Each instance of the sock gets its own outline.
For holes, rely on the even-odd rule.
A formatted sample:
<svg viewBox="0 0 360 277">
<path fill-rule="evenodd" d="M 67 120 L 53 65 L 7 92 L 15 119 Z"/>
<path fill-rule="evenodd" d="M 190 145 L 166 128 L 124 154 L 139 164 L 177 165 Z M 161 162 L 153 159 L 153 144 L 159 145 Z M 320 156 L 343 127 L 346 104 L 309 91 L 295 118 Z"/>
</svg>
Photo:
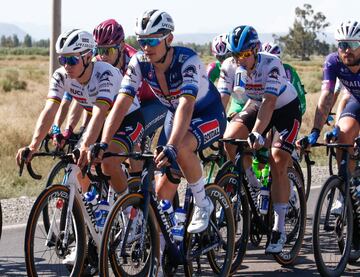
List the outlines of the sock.
<svg viewBox="0 0 360 277">
<path fill-rule="evenodd" d="M 251 166 L 245 170 L 245 173 L 248 180 L 251 186 L 254 187 L 260 188 L 260 186 L 259 182 L 254 173 Z"/>
<path fill-rule="evenodd" d="M 209 203 L 205 193 L 205 187 L 204 189 L 205 183 L 205 182 L 204 178 L 201 178 L 201 179 L 194 183 L 190 184 L 189 185 L 191 189 L 194 199 L 194 204 L 198 206 L 199 207 L 205 207 L 210 204 Z"/>
<path fill-rule="evenodd" d="M 273 231 L 278 231 L 282 233 L 285 233 L 285 217 L 287 209 L 288 203 L 274 203 L 274 211 L 275 215 L 274 222 Z"/>
</svg>

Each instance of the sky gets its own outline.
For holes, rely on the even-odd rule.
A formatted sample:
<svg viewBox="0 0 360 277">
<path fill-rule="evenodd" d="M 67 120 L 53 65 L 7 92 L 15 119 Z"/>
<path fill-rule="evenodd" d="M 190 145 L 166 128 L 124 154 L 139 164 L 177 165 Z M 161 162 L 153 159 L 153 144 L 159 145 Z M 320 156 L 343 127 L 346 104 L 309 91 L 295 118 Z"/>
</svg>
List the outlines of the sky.
<svg viewBox="0 0 360 277">
<path fill-rule="evenodd" d="M 332 25 L 325 31 L 332 32 L 341 21 L 348 19 L 356 19 L 360 21 L 360 0 L 254 0 L 183 0 L 179 1 L 171 0 L 135 0 L 130 1 L 118 0 L 62 0 L 62 31 L 73 28 L 82 28 L 91 32 L 95 26 L 106 19 L 113 18 L 123 25 L 126 36 L 134 34 L 135 19 L 145 10 L 157 8 L 166 11 L 172 16 L 175 23 L 175 34 L 198 33 L 218 33 L 227 32 L 236 26 L 246 24 L 254 26 L 258 33 L 270 33 L 287 32 L 294 22 L 296 7 L 302 7 L 305 2 L 311 4 L 315 12 L 321 11 Z M 43 30 L 50 32 L 51 20 L 52 0 L 12 0 L 3 2 L 0 11 L 0 22 L 15 24 L 24 29 L 38 27 L 38 31 Z"/>
</svg>

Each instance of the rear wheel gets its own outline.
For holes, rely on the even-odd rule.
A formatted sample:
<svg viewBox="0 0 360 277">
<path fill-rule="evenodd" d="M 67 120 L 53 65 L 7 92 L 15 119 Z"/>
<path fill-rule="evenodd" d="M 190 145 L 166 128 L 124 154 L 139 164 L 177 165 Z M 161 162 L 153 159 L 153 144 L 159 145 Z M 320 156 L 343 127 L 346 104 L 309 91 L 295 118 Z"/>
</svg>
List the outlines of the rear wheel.
<svg viewBox="0 0 360 277">
<path fill-rule="evenodd" d="M 313 227 L 312 231 L 313 235 L 313 247 L 315 260 L 318 270 L 322 276 L 341 276 L 345 269 L 351 249 L 353 230 L 353 215 L 350 200 L 347 202 L 349 203 L 343 212 L 339 215 L 331 212 L 331 208 L 334 202 L 340 197 L 344 197 L 344 182 L 337 176 L 331 176 L 324 184 L 319 195 L 315 211 L 313 222 Z"/>
<path fill-rule="evenodd" d="M 69 189 L 61 185 L 56 185 L 46 188 L 39 196 L 33 206 L 28 220 L 25 237 L 25 257 L 27 272 L 28 276 L 48 275 L 57 276 L 69 276 L 69 271 L 71 276 L 80 276 L 84 262 L 86 250 L 86 237 L 83 218 L 81 212 L 80 207 L 76 199 L 74 199 L 72 214 L 67 217 L 67 208 L 69 204 Z M 46 205 L 51 219 L 50 227 L 47 231 L 42 221 L 40 220 L 41 214 Z M 76 251 L 76 259 L 73 266 L 62 265 L 62 261 L 74 251 Z M 66 218 L 70 219 L 67 233 L 65 229 Z M 68 242 L 64 243 L 65 234 L 68 234 Z M 51 234 L 48 233 L 51 229 Z"/>
</svg>

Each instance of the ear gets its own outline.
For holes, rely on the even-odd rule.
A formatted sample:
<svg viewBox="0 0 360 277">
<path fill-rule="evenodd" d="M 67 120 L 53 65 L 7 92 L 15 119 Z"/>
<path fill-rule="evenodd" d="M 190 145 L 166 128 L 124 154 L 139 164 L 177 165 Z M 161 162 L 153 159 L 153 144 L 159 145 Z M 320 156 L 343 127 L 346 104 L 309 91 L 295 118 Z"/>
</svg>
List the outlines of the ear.
<svg viewBox="0 0 360 277">
<path fill-rule="evenodd" d="M 166 38 L 167 42 L 168 43 L 166 44 L 170 46 L 172 42 L 174 37 L 173 34 L 174 33 L 170 33 L 168 37 Z"/>
</svg>

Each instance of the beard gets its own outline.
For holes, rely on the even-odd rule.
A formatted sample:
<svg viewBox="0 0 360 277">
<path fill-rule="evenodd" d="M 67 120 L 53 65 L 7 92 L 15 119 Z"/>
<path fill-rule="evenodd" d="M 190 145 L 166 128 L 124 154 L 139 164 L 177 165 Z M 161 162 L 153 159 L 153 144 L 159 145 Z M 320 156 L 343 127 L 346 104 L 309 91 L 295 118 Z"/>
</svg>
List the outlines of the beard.
<svg viewBox="0 0 360 277">
<path fill-rule="evenodd" d="M 356 58 L 355 59 L 355 55 L 351 54 L 349 54 L 347 58 L 343 57 L 342 59 L 343 63 L 347 66 L 356 66 L 360 65 L 360 57 Z"/>
</svg>

